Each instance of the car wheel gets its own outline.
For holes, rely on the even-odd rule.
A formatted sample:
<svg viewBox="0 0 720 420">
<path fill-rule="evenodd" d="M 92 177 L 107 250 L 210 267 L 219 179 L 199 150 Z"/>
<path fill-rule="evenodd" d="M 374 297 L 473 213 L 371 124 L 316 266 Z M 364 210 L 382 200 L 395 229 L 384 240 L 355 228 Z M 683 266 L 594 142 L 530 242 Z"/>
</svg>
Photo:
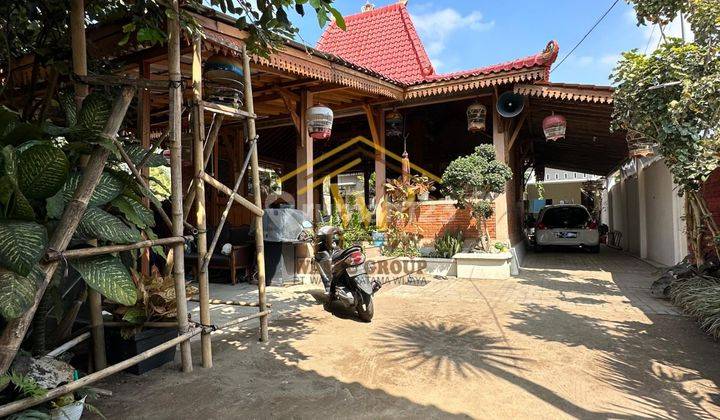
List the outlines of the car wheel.
<svg viewBox="0 0 720 420">
<path fill-rule="evenodd" d="M 600 246 L 598 245 L 594 246 L 589 247 L 590 252 L 596 254 L 600 252 Z"/>
</svg>

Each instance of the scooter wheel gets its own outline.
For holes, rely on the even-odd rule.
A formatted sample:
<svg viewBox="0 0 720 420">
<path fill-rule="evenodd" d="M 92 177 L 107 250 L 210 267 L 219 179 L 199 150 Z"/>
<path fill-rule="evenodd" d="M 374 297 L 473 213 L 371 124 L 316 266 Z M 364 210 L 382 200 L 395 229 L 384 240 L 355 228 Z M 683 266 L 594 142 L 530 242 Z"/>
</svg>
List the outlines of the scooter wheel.
<svg viewBox="0 0 720 420">
<path fill-rule="evenodd" d="M 356 301 L 356 309 L 359 317 L 362 321 L 367 322 L 371 322 L 374 315 L 374 307 L 372 297 L 363 293 L 356 293 L 355 297 Z"/>
</svg>

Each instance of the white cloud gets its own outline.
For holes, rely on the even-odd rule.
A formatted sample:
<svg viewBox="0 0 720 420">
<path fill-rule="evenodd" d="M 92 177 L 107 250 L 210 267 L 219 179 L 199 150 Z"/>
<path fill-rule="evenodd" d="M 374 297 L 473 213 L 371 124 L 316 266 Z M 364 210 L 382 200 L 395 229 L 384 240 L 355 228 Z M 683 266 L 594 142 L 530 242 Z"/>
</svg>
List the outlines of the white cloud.
<svg viewBox="0 0 720 420">
<path fill-rule="evenodd" d="M 605 65 L 611 65 L 614 67 L 616 63 L 620 60 L 621 56 L 617 54 L 608 54 L 600 58 L 600 63 L 604 64 Z"/>
<path fill-rule="evenodd" d="M 456 10 L 452 8 L 446 8 L 430 12 L 428 7 L 422 7 L 420 13 L 416 9 L 412 14 L 412 19 L 415 26 L 424 42 L 427 51 L 436 69 L 442 68 L 443 62 L 439 57 L 445 51 L 447 39 L 453 34 L 459 31 L 484 31 L 492 29 L 495 25 L 495 21 L 488 21 L 484 20 L 483 15 L 478 11 L 474 11 L 466 15 L 462 15 Z"/>
</svg>

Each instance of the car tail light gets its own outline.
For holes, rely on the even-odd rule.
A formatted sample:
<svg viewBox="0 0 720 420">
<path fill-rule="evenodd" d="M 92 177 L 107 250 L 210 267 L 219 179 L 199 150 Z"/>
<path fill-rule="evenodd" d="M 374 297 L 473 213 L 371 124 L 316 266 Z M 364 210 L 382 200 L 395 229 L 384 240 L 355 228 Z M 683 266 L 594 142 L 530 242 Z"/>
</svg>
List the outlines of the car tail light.
<svg viewBox="0 0 720 420">
<path fill-rule="evenodd" d="M 547 228 L 548 227 L 541 222 L 537 224 L 536 227 L 537 230 L 546 230 Z"/>
<path fill-rule="evenodd" d="M 597 221 L 594 220 L 590 222 L 589 223 L 587 227 L 589 229 L 596 229 L 598 228 L 598 224 Z"/>
<path fill-rule="evenodd" d="M 344 260 L 347 265 L 352 266 L 360 265 L 364 263 L 365 261 L 365 257 L 361 251 L 356 251 L 352 253 Z"/>
</svg>

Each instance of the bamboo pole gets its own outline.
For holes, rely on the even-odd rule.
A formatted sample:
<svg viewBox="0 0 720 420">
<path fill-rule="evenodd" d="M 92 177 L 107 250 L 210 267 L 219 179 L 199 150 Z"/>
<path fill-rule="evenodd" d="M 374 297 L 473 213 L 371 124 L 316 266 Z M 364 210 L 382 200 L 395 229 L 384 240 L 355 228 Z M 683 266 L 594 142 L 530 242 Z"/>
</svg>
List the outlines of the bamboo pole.
<svg viewBox="0 0 720 420">
<path fill-rule="evenodd" d="M 110 152 L 106 148 L 98 146 L 93 151 L 72 200 L 68 203 L 48 245 L 48 249 L 59 251 L 65 251 L 86 209 L 90 198 L 99 180 Z M 38 307 L 39 303 L 57 268 L 59 263 L 55 262 L 43 266 L 44 280 L 39 284 L 31 306 L 25 313 L 18 318 L 8 321 L 0 339 L 0 374 L 6 373 L 16 354 Z M 115 102 L 112 111 L 103 131 L 104 137 L 115 138 L 134 94 L 132 87 L 125 87 Z"/>
<path fill-rule="evenodd" d="M 89 257 L 111 253 L 151 247 L 161 245 L 174 245 L 180 243 L 184 243 L 193 239 L 190 235 L 182 237 L 171 237 L 152 240 L 146 240 L 131 244 L 121 245 L 113 245 L 97 247 L 77 249 L 60 252 L 52 250 L 47 252 L 46 261 L 50 262 L 65 259 L 73 259 Z"/>
<path fill-rule="evenodd" d="M 84 0 L 71 0 L 70 24 L 73 70 L 74 74 L 80 76 L 87 76 L 86 38 L 85 33 L 85 15 Z M 77 81 L 74 86 L 75 90 L 75 104 L 79 110 L 84 98 L 89 94 L 89 87 L 83 81 Z"/>
<path fill-rule="evenodd" d="M 219 181 L 203 171 L 201 176 L 205 182 L 224 194 L 228 195 L 229 199 L 233 200 L 245 207 L 258 217 L 262 217 L 264 213 L 261 207 L 262 204 L 259 205 L 250 201 L 238 194 L 228 187 L 223 184 Z M 256 154 L 253 158 L 257 158 Z"/>
<path fill-rule="evenodd" d="M 209 298 L 208 302 L 213 305 L 224 305 L 233 306 L 254 307 L 259 307 L 259 303 L 257 302 L 238 301 L 232 300 L 210 299 Z M 197 302 L 201 301 L 197 298 L 193 297 L 188 301 Z M 268 308 L 273 306 L 268 303 L 266 305 Z"/>
<path fill-rule="evenodd" d="M 210 246 L 202 261 L 202 269 L 207 271 L 210 260 L 216 247 L 223 228 L 228 216 L 234 200 L 228 199 L 227 203 L 220 220 Z M 255 139 L 251 139 L 251 145 L 249 153 L 246 157 L 241 171 L 236 180 L 233 191 L 233 196 L 237 195 L 252 155 L 257 152 Z"/>
<path fill-rule="evenodd" d="M 205 168 L 204 164 L 203 143 L 205 133 L 204 120 L 204 110 L 202 100 L 202 45 L 200 36 L 196 36 L 193 41 L 192 78 L 193 94 L 193 112 L 192 116 L 193 138 L 193 160 L 196 177 L 195 181 L 196 225 L 198 230 L 197 239 L 197 267 L 200 302 L 200 322 L 204 325 L 211 325 L 209 302 L 209 278 L 207 265 L 201 264 L 207 254 L 206 198 L 204 180 L 200 175 L 204 173 Z M 212 355 L 212 347 L 210 331 L 203 331 L 201 338 L 202 366 L 209 369 L 213 366 Z"/>
<path fill-rule="evenodd" d="M 91 336 L 91 332 L 85 332 L 56 348 L 48 353 L 47 356 L 54 358 L 62 354 L 87 339 Z"/>
<path fill-rule="evenodd" d="M 220 128 L 223 122 L 224 116 L 220 114 L 214 114 L 213 120 L 211 124 L 210 132 L 206 138 L 203 153 L 204 157 L 203 162 L 203 171 L 204 171 L 212 155 L 215 144 L 218 138 Z M 195 177 L 191 181 L 189 188 L 184 198 L 184 210 L 185 220 L 187 220 L 196 197 Z"/>
<path fill-rule="evenodd" d="M 168 19 L 168 71 L 170 83 L 169 93 L 170 99 L 169 107 L 170 117 L 169 126 L 171 146 L 171 155 L 170 160 L 171 178 L 172 224 L 173 236 L 183 236 L 182 169 L 182 139 L 181 135 L 182 91 L 180 60 L 180 45 L 179 0 L 171 0 L 172 12 Z M 184 337 L 188 332 L 189 326 L 187 315 L 187 308 L 184 265 L 184 244 L 176 244 L 173 249 L 173 256 L 174 260 L 173 269 L 177 306 L 178 333 Z M 188 341 L 183 341 L 180 346 L 182 369 L 185 373 L 193 370 L 191 350 Z"/>
<path fill-rule="evenodd" d="M 100 371 L 91 374 L 72 382 L 50 390 L 45 394 L 41 396 L 27 398 L 15 401 L 6 405 L 0 406 L 0 419 L 12 414 L 45 402 L 50 401 L 60 396 L 70 393 L 115 374 L 135 365 L 179 344 L 188 343 L 191 338 L 202 332 L 203 328 L 197 328 L 188 331 L 181 335 L 175 338 L 126 360 L 110 366 Z M 267 317 L 271 311 L 262 311 L 255 314 L 239 318 L 216 328 L 222 330 L 256 318 Z"/>
<path fill-rule="evenodd" d="M 105 323 L 105 327 L 136 327 L 159 328 L 177 328 L 179 324 L 175 321 L 155 321 L 145 322 L 141 324 L 135 324 L 123 321 L 109 321 Z"/>
<path fill-rule="evenodd" d="M 258 287 L 259 313 L 266 312 L 265 271 L 262 214 L 255 214 L 255 231 L 256 251 L 258 274 Z M 245 90 L 245 97 L 246 111 L 250 114 L 254 115 L 254 109 L 250 63 L 249 55 L 246 48 L 243 48 L 243 63 Z M 253 181 L 253 192 L 255 205 L 258 209 L 262 209 L 262 200 L 260 190 L 259 166 L 257 153 L 253 153 L 251 161 L 251 169 Z M 268 341 L 268 316 L 265 315 L 260 318 L 260 341 L 264 342 Z M 251 139 L 256 139 L 257 134 L 255 120 L 254 118 L 247 118 L 248 136 Z"/>
<path fill-rule="evenodd" d="M 93 362 L 95 370 L 98 371 L 107 367 L 107 360 L 105 348 L 104 323 L 102 316 L 102 295 L 91 287 L 89 290 L 88 301 L 90 308 L 90 322 L 93 341 L 92 345 L 93 351 Z"/>
</svg>

